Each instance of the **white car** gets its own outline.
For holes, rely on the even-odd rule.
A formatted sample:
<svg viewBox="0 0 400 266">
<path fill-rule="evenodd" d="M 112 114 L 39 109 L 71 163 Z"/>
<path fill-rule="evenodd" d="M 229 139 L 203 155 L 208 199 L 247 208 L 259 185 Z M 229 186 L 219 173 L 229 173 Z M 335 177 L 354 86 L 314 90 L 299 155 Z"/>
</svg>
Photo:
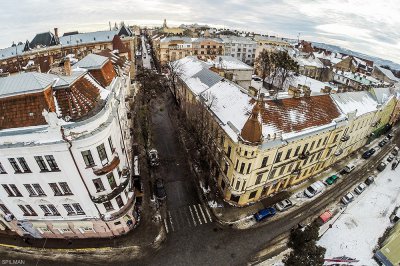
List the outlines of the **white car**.
<svg viewBox="0 0 400 266">
<path fill-rule="evenodd" d="M 365 183 L 360 183 L 354 190 L 355 193 L 359 195 L 363 192 L 366 188 L 367 187 Z"/>
<path fill-rule="evenodd" d="M 316 181 L 305 190 L 304 193 L 307 197 L 311 198 L 315 196 L 317 194 L 321 192 L 325 187 L 325 185 L 320 181 Z"/>
<path fill-rule="evenodd" d="M 280 211 L 284 211 L 292 207 L 293 207 L 293 203 L 288 199 L 284 199 L 286 200 L 283 200 L 275 204 L 276 209 Z"/>
<path fill-rule="evenodd" d="M 354 199 L 354 195 L 350 192 L 348 193 L 343 197 L 342 196 L 341 202 L 345 205 L 346 205 L 353 201 Z"/>
</svg>

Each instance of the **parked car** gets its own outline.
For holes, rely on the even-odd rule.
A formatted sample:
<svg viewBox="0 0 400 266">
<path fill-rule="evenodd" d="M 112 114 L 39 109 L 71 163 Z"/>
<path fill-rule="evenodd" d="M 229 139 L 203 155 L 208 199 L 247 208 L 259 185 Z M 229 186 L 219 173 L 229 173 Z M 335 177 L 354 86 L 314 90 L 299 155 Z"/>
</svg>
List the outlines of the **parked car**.
<svg viewBox="0 0 400 266">
<path fill-rule="evenodd" d="M 344 169 L 346 173 L 348 173 L 352 172 L 355 168 L 356 166 L 353 164 L 348 164 Z"/>
<path fill-rule="evenodd" d="M 391 169 L 394 170 L 396 169 L 399 163 L 399 161 L 397 158 L 393 161 Z"/>
<path fill-rule="evenodd" d="M 382 171 L 386 168 L 387 164 L 383 161 L 381 161 L 377 168 L 378 171 Z"/>
<path fill-rule="evenodd" d="M 326 179 L 326 183 L 329 185 L 331 185 L 335 183 L 339 177 L 337 175 L 333 175 L 331 176 Z"/>
<path fill-rule="evenodd" d="M 387 137 L 389 140 L 393 138 L 393 134 L 389 133 L 387 136 Z"/>
<path fill-rule="evenodd" d="M 156 181 L 154 185 L 154 193 L 157 199 L 162 200 L 164 200 L 166 197 L 166 193 L 163 180 L 161 179 L 156 179 Z"/>
<path fill-rule="evenodd" d="M 396 146 L 395 146 L 391 153 L 393 155 L 397 156 L 399 151 L 399 148 Z"/>
<path fill-rule="evenodd" d="M 284 211 L 292 207 L 293 207 L 293 203 L 288 199 L 284 199 L 286 200 L 283 200 L 275 204 L 275 208 L 280 211 Z"/>
<path fill-rule="evenodd" d="M 374 182 L 374 177 L 373 176 L 369 176 L 364 182 L 365 184 L 369 186 L 370 185 Z"/>
<path fill-rule="evenodd" d="M 156 149 L 151 149 L 148 153 L 149 161 L 151 166 L 157 166 L 159 165 L 159 161 L 158 152 Z"/>
<path fill-rule="evenodd" d="M 321 192 L 325 187 L 325 186 L 321 181 L 317 181 L 305 189 L 304 193 L 307 197 L 311 198 L 315 196 L 317 194 Z"/>
<path fill-rule="evenodd" d="M 276 213 L 276 212 L 275 208 L 271 207 L 268 207 L 268 208 L 261 210 L 254 214 L 254 218 L 259 222 L 266 218 L 274 216 Z"/>
<path fill-rule="evenodd" d="M 389 162 L 393 161 L 394 157 L 395 159 L 394 155 L 390 154 L 389 155 L 387 158 L 387 162 Z"/>
<path fill-rule="evenodd" d="M 375 152 L 376 150 L 373 148 L 370 149 L 363 153 L 362 158 L 367 159 L 371 157 Z"/>
<path fill-rule="evenodd" d="M 382 140 L 381 140 L 378 145 L 381 147 L 382 147 L 387 144 L 389 140 L 386 138 Z"/>
<path fill-rule="evenodd" d="M 367 185 L 364 183 L 360 183 L 354 190 L 354 192 L 358 195 L 359 195 L 366 189 Z"/>
<path fill-rule="evenodd" d="M 343 197 L 342 196 L 341 202 L 345 205 L 346 205 L 353 201 L 354 199 L 354 195 L 350 192 L 348 193 Z"/>
</svg>

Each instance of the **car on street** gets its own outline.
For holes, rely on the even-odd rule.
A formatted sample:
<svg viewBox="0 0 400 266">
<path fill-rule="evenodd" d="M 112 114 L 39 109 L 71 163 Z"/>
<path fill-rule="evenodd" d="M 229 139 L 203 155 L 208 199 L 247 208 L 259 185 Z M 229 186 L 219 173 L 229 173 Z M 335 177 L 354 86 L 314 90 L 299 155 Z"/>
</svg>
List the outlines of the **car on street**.
<svg viewBox="0 0 400 266">
<path fill-rule="evenodd" d="M 393 134 L 389 133 L 387 136 L 387 137 L 389 140 L 393 138 Z"/>
<path fill-rule="evenodd" d="M 396 169 L 399 163 L 399 161 L 397 158 L 393 161 L 391 169 L 394 170 Z"/>
<path fill-rule="evenodd" d="M 342 196 L 341 202 L 345 205 L 346 205 L 353 201 L 354 199 L 354 194 L 353 196 L 352 192 L 347 193 L 343 198 Z"/>
<path fill-rule="evenodd" d="M 381 147 L 385 146 L 389 141 L 386 137 L 385 139 L 381 140 L 378 145 Z"/>
<path fill-rule="evenodd" d="M 392 162 L 395 157 L 391 154 L 389 154 L 389 156 L 387 158 L 387 162 Z"/>
<path fill-rule="evenodd" d="M 374 182 L 374 177 L 373 176 L 369 176 L 364 182 L 365 184 L 369 186 L 370 185 Z"/>
<path fill-rule="evenodd" d="M 333 175 L 331 176 L 326 179 L 326 183 L 329 185 L 331 185 L 335 183 L 337 181 L 338 177 L 337 175 Z"/>
<path fill-rule="evenodd" d="M 259 222 L 265 219 L 266 218 L 274 216 L 276 213 L 276 209 L 272 207 L 268 207 L 268 208 L 263 209 L 254 214 L 254 218 Z"/>
<path fill-rule="evenodd" d="M 288 199 L 285 199 L 275 204 L 275 208 L 280 211 L 284 211 L 292 207 L 293 207 L 293 203 Z"/>
<path fill-rule="evenodd" d="M 161 179 L 156 179 L 156 180 L 154 184 L 154 193 L 157 199 L 162 200 L 164 200 L 166 197 L 166 193 L 163 180 Z"/>
<path fill-rule="evenodd" d="M 362 157 L 363 159 L 367 159 L 371 157 L 376 151 L 374 148 L 372 148 L 363 153 Z"/>
<path fill-rule="evenodd" d="M 354 190 L 354 192 L 358 195 L 359 195 L 366 189 L 367 185 L 364 183 L 360 183 Z"/>
<path fill-rule="evenodd" d="M 352 172 L 355 168 L 356 166 L 355 165 L 350 163 L 350 164 L 347 165 L 344 169 L 345 172 L 348 173 Z"/>
<path fill-rule="evenodd" d="M 154 166 L 158 166 L 159 165 L 159 161 L 158 152 L 156 149 L 152 149 L 148 152 L 148 156 L 150 164 L 150 165 L 154 167 Z"/>
<path fill-rule="evenodd" d="M 321 192 L 325 187 L 325 185 L 320 181 L 316 181 L 304 190 L 304 193 L 307 197 L 311 198 L 315 196 L 317 194 Z"/>
<path fill-rule="evenodd" d="M 399 151 L 399 148 L 396 146 L 395 146 L 392 151 L 391 154 L 397 156 Z"/>
<path fill-rule="evenodd" d="M 382 171 L 386 168 L 387 164 L 383 161 L 381 161 L 377 168 L 378 171 Z"/>
</svg>

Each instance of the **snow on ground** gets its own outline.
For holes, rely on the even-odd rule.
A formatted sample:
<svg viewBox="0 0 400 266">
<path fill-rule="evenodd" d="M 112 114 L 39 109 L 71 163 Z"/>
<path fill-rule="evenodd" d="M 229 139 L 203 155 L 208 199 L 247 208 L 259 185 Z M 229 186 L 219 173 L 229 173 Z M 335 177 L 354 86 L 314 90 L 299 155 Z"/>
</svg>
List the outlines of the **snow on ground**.
<svg viewBox="0 0 400 266">
<path fill-rule="evenodd" d="M 284 266 L 284 263 L 282 262 L 286 254 L 289 254 L 290 250 L 290 249 L 285 250 L 287 251 L 282 252 L 276 256 L 273 257 L 262 262 L 256 265 L 259 266 Z"/>
<path fill-rule="evenodd" d="M 337 217 L 332 217 L 333 224 L 332 228 L 327 230 L 323 227 L 320 233 L 324 233 L 321 238 L 318 243 L 327 249 L 325 258 L 331 258 L 345 255 L 352 258 L 356 258 L 359 262 L 353 265 L 378 265 L 373 259 L 373 250 L 377 244 L 378 238 L 382 236 L 387 227 L 391 225 L 389 218 L 391 213 L 396 206 L 400 204 L 400 166 L 394 172 L 389 165 L 375 180 L 375 183 L 369 186 L 364 193 L 356 197 L 355 201 L 349 204 L 347 208 Z"/>
</svg>

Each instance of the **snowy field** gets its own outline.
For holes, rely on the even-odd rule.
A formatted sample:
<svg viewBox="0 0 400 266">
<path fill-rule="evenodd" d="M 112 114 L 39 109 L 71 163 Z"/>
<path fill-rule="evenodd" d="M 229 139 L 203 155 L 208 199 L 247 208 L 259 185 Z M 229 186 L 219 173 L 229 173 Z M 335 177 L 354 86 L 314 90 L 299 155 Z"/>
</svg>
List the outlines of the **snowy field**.
<svg viewBox="0 0 400 266">
<path fill-rule="evenodd" d="M 351 265 L 378 265 L 373 259 L 373 250 L 377 244 L 378 238 L 382 236 L 387 227 L 391 225 L 389 218 L 392 212 L 396 206 L 400 205 L 400 166 L 394 171 L 391 170 L 390 163 L 387 168 L 375 178 L 375 183 L 370 185 L 361 195 L 357 196 L 353 202 L 349 204 L 347 208 L 338 216 L 333 217 L 327 224 L 333 223 L 332 228 L 328 229 L 326 225 L 322 227 L 320 233 L 324 233 L 318 243 L 327 249 L 325 258 L 330 258 L 344 256 L 355 258 L 360 261 Z"/>
</svg>

